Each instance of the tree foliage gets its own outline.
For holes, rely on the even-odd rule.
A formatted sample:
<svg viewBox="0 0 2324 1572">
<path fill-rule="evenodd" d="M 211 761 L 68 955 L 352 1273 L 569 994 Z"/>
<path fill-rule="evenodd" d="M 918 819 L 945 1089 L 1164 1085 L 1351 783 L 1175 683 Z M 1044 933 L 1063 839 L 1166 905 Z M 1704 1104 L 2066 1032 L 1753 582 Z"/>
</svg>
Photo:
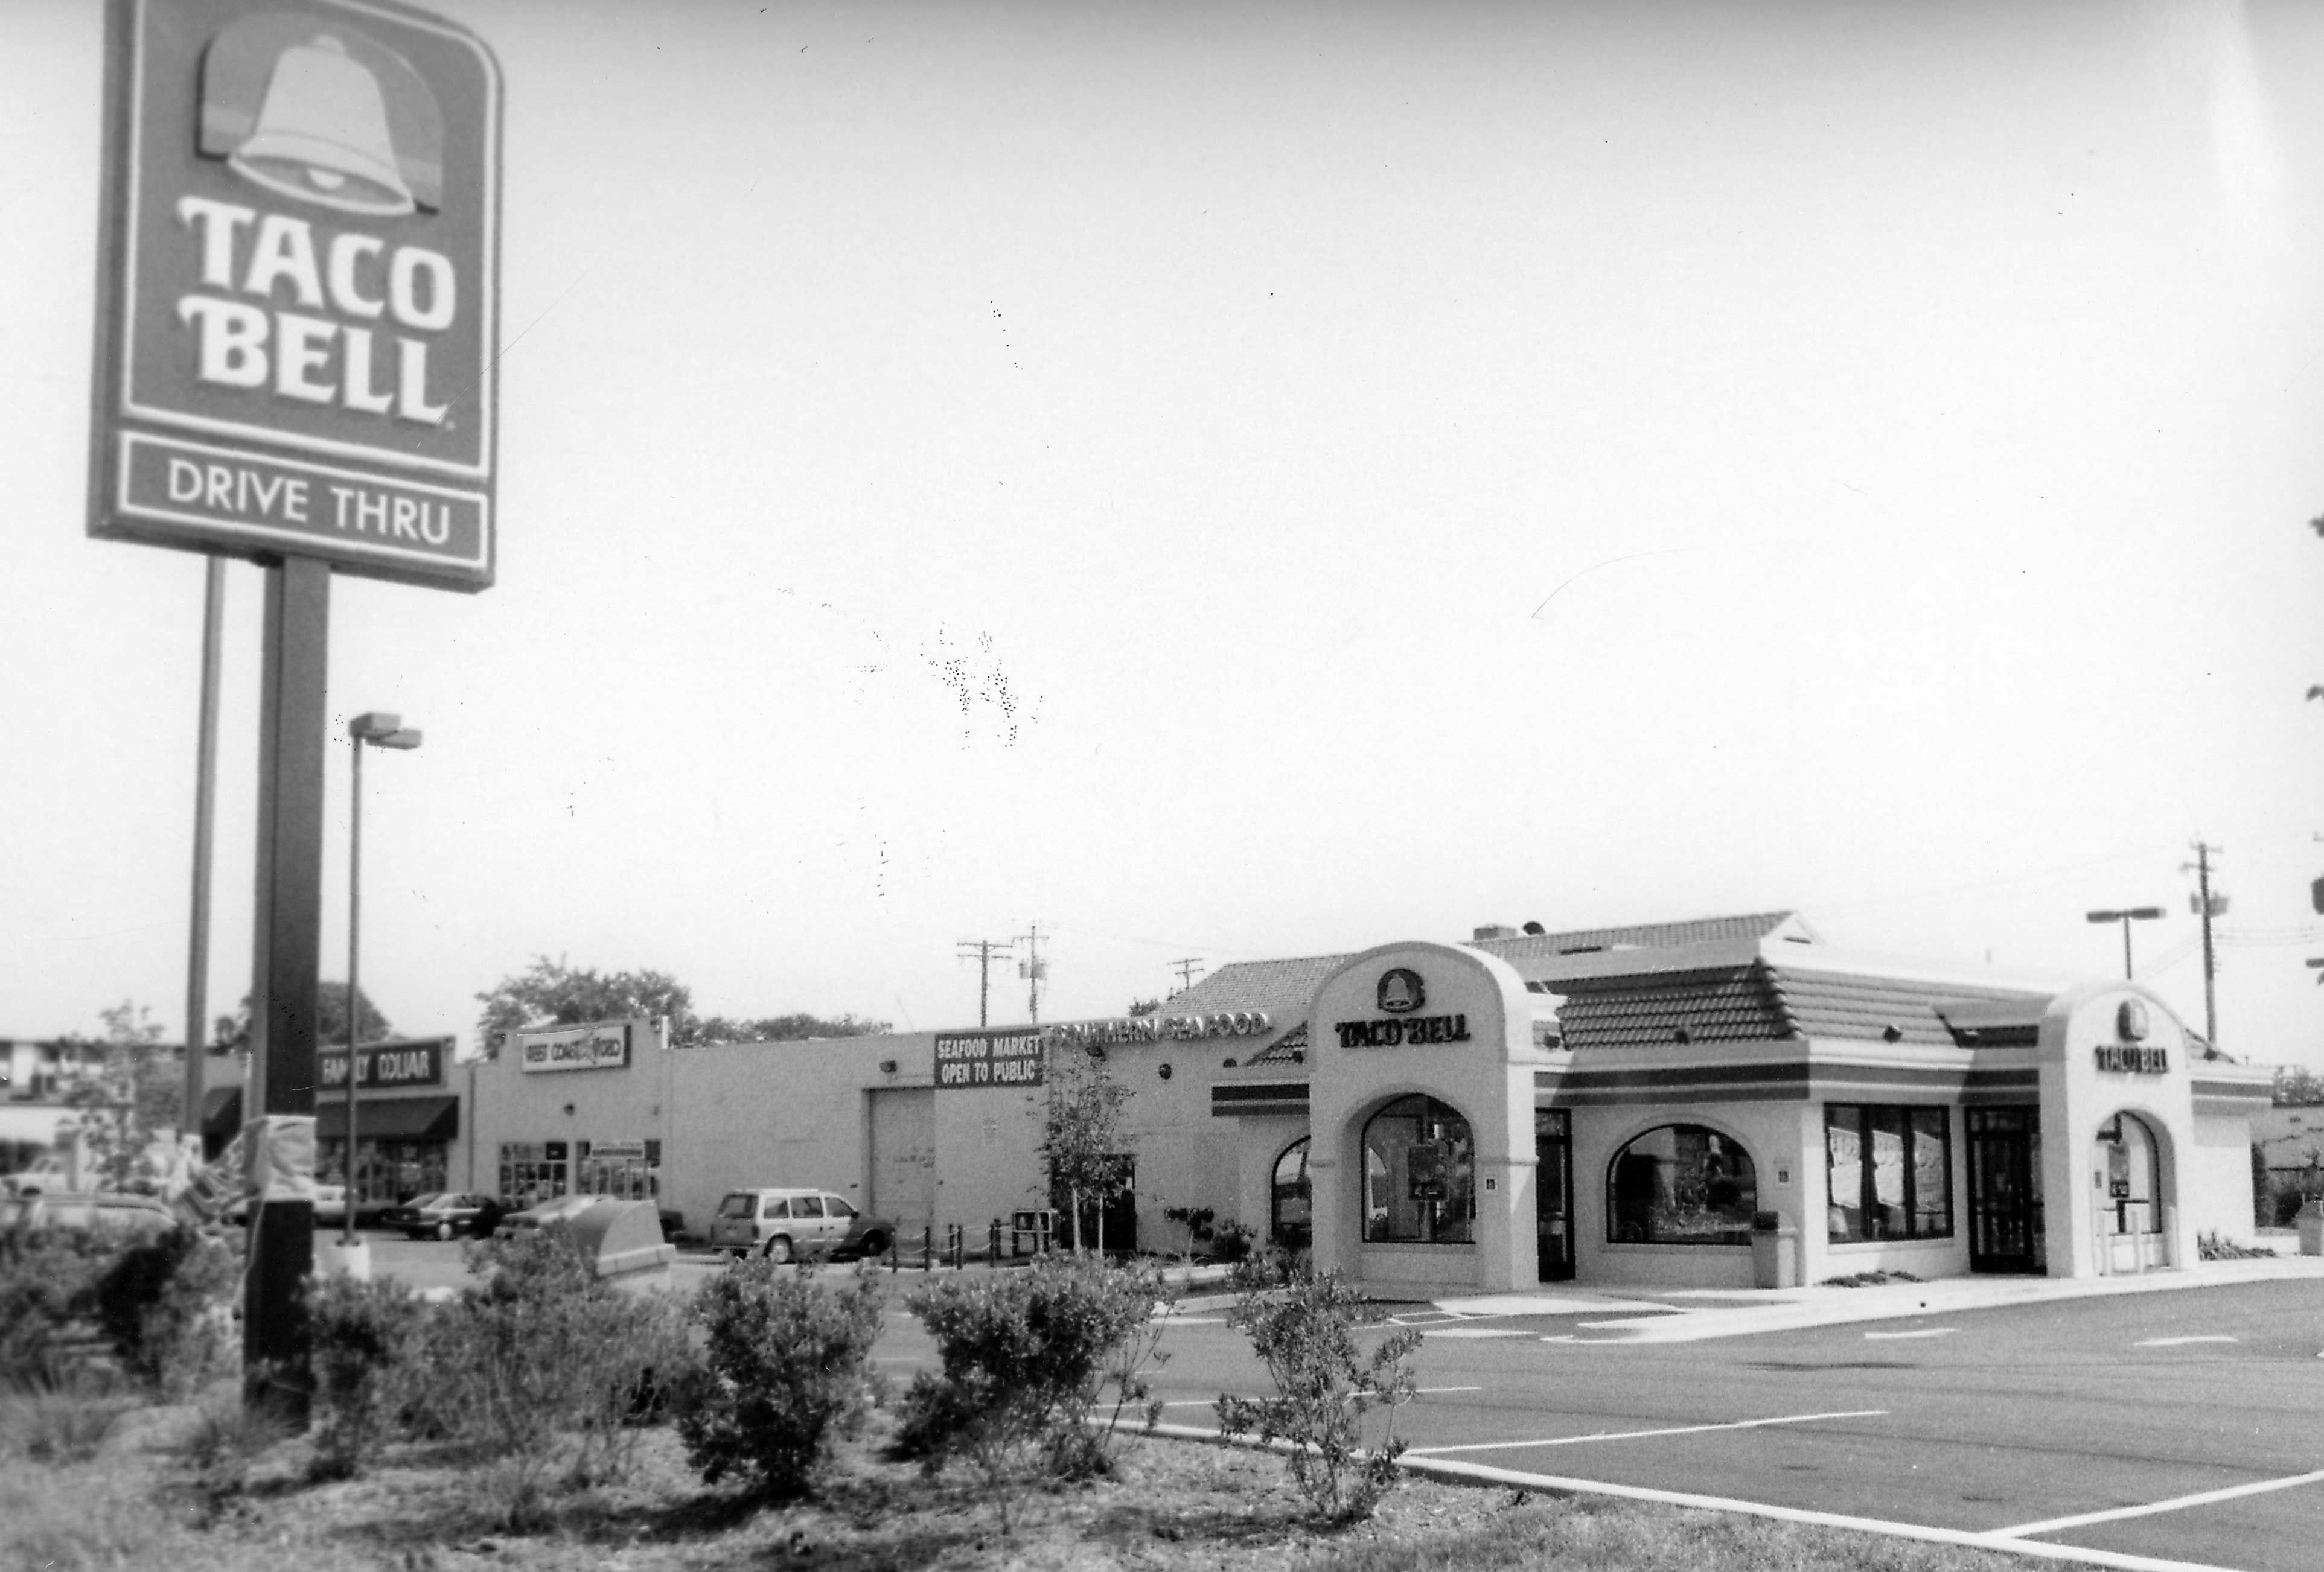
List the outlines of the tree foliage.
<svg viewBox="0 0 2324 1572">
<path fill-rule="evenodd" d="M 1053 1196 L 1061 1190 L 1071 1196 L 1077 1236 L 1081 1204 L 1092 1201 L 1102 1210 L 1127 1184 L 1128 1170 L 1122 1149 L 1128 1137 L 1121 1127 L 1121 1108 L 1133 1092 L 1110 1077 L 1103 1058 L 1063 1045 L 1051 1050 L 1044 1076 L 1047 1095 L 1038 1150 Z M 1077 1250 L 1084 1242 L 1076 1236 L 1074 1244 Z"/>
<path fill-rule="evenodd" d="M 317 1041 L 319 1046 L 344 1046 L 347 1041 L 348 992 L 345 980 L 321 979 L 318 985 Z M 250 1043 L 252 998 L 245 994 L 234 1016 L 217 1017 L 214 1026 L 214 1041 L 219 1046 L 247 1050 Z M 393 1028 L 368 994 L 358 989 L 363 1043 L 375 1043 L 392 1038 Z"/>
<path fill-rule="evenodd" d="M 68 1036 L 59 1043 L 61 1059 L 73 1067 L 62 1100 L 75 1111 L 80 1134 L 103 1189 L 129 1189 L 145 1177 L 145 1156 L 152 1141 L 177 1128 L 181 1112 L 181 1080 L 172 1056 L 161 1043 L 163 1029 L 144 1007 L 126 1001 L 99 1013 L 106 1028 L 103 1037 Z"/>
<path fill-rule="evenodd" d="M 2274 1071 L 2273 1101 L 2277 1106 L 2324 1106 L 2324 1077 L 2304 1068 L 2280 1066 Z"/>
<path fill-rule="evenodd" d="M 723 1042 L 772 1041 L 868 1034 L 890 1030 L 890 1023 L 844 1015 L 830 1020 L 802 1013 L 735 1021 L 723 1016 L 701 1017 L 692 1008 L 690 989 L 669 974 L 651 970 L 604 972 L 538 955 L 525 970 L 504 979 L 490 991 L 475 996 L 484 1007 L 478 1023 L 483 1040 L 515 1029 L 577 1025 L 634 1016 L 669 1017 L 673 1045 L 690 1046 Z"/>
</svg>

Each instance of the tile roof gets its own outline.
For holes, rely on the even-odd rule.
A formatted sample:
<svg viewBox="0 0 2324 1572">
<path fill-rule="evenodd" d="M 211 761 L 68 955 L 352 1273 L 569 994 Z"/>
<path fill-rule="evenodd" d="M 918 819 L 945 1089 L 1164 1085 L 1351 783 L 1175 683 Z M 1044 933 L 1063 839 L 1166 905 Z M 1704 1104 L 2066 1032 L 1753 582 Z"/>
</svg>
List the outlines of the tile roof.
<svg viewBox="0 0 2324 1572">
<path fill-rule="evenodd" d="M 1170 1015 L 1256 1009 L 1302 1016 L 1323 978 L 1346 958 L 1343 954 L 1294 959 L 1233 962 L 1222 966 L 1163 1002 L 1162 1010 Z"/>
<path fill-rule="evenodd" d="M 2041 1016 L 2054 994 L 2010 985 L 1868 976 L 1803 968 L 1775 967 L 1775 988 L 1801 1030 L 1808 1036 L 1891 1041 L 1933 1046 L 2031 1046 Z M 1947 1020 L 1949 1013 L 1958 1018 L 1958 1027 Z"/>
<path fill-rule="evenodd" d="M 1789 925 L 1808 943 L 1820 942 L 1818 936 L 1795 913 L 1785 911 L 1557 933 L 1471 939 L 1470 945 L 1511 961 L 1601 951 L 1627 949 L 1658 949 L 1719 942 L 1759 942 Z"/>
<path fill-rule="evenodd" d="M 1558 982 L 1554 991 L 1563 999 L 1557 1016 L 1563 1046 L 1570 1050 L 1779 1039 L 1791 1035 L 1790 1024 L 1763 964 L 1756 962 L 1641 976 L 1579 977 Z"/>
</svg>

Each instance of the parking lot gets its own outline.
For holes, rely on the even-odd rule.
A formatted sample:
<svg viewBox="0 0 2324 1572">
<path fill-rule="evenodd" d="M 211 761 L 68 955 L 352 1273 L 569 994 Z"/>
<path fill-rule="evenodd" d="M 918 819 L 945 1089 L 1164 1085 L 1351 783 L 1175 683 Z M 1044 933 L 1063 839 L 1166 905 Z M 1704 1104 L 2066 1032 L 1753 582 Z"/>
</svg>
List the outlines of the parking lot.
<svg viewBox="0 0 2324 1572">
<path fill-rule="evenodd" d="M 2316 1567 L 2324 1493 L 2324 1279 L 2310 1277 L 2166 1292 L 2071 1299 L 1687 1341 L 1607 1341 L 1592 1329 L 1610 1319 L 1603 1306 L 1552 1314 L 1452 1315 L 1424 1306 L 1404 1313 L 1425 1335 L 1417 1363 L 1423 1396 L 1397 1420 L 1411 1459 L 1540 1488 L 1588 1485 L 1868 1526 L 2127 1567 L 2210 1567 L 2272 1572 Z M 1172 1423 L 1212 1429 L 1207 1405 L 1218 1392 L 1260 1393 L 1264 1377 L 1222 1319 L 1196 1313 L 1173 1333 L 1174 1357 L 1162 1374 Z"/>
</svg>

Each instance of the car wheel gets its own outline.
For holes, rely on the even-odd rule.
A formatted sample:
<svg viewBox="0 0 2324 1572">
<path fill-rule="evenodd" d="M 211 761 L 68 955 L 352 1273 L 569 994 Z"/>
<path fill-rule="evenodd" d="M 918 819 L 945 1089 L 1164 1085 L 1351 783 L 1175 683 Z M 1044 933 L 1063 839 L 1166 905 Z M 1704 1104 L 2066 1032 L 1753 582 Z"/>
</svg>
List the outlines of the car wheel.
<svg viewBox="0 0 2324 1572">
<path fill-rule="evenodd" d="M 435 1237 L 439 1241 L 450 1241 L 455 1236 L 455 1227 L 449 1220 L 438 1222 L 435 1229 Z"/>
<path fill-rule="evenodd" d="M 787 1236 L 778 1236 L 770 1240 L 765 1248 L 765 1258 L 777 1264 L 789 1264 L 793 1259 L 792 1242 Z"/>
<path fill-rule="evenodd" d="M 875 1259 L 885 1255 L 889 1247 L 889 1241 L 883 1233 L 874 1231 L 864 1236 L 862 1245 L 862 1252 L 864 1256 Z"/>
</svg>

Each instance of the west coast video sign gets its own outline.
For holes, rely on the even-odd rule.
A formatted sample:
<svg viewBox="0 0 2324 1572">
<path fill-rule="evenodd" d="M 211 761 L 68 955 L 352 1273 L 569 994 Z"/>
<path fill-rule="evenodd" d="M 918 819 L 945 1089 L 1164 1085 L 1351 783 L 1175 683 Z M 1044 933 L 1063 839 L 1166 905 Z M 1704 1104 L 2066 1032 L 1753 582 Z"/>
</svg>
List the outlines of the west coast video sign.
<svg viewBox="0 0 2324 1572">
<path fill-rule="evenodd" d="M 475 591 L 493 582 L 500 76 L 490 53 L 464 28 L 379 0 L 115 0 L 111 14 L 106 194 L 93 431 L 91 534 L 234 555 L 320 556 L 341 572 Z"/>
<path fill-rule="evenodd" d="M 620 1068 L 630 1062 L 630 1027 L 624 1024 L 525 1030 L 513 1034 L 518 1049 L 521 1072 L 555 1072 Z"/>
</svg>

